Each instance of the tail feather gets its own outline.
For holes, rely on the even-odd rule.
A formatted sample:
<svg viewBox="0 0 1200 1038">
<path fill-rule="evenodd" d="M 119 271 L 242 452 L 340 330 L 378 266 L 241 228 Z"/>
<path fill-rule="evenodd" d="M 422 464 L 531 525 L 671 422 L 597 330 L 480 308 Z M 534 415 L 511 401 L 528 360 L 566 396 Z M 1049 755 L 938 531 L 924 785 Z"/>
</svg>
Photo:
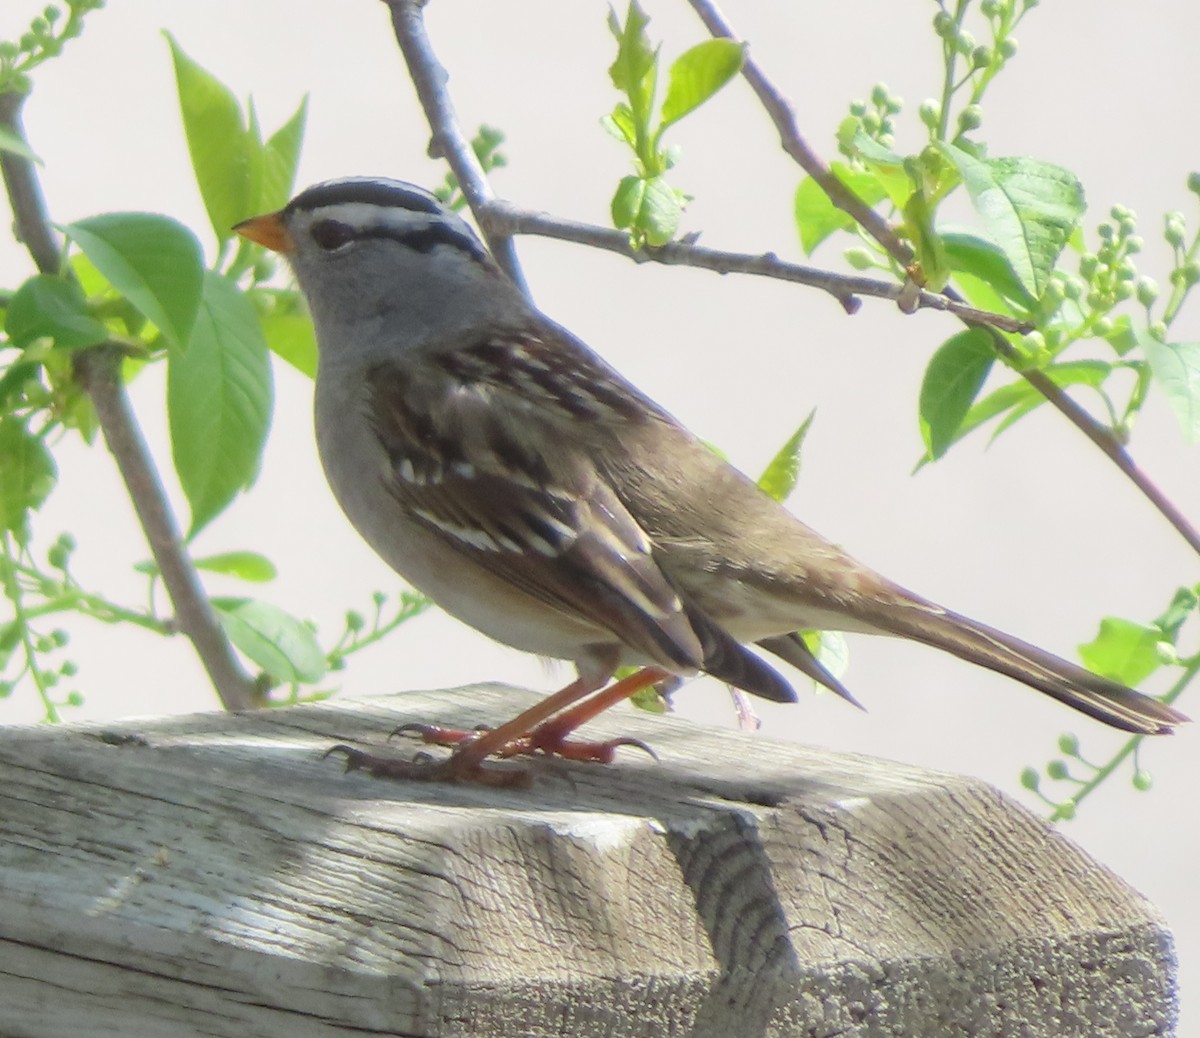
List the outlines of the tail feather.
<svg viewBox="0 0 1200 1038">
<path fill-rule="evenodd" d="M 1110 726 L 1141 734 L 1163 734 L 1171 732 L 1175 725 L 1189 721 L 1185 715 L 1153 698 L 1097 674 L 1006 633 L 911 596 L 911 609 L 899 609 L 891 604 L 871 620 L 882 630 L 939 648 L 962 659 L 1016 679 Z"/>
<path fill-rule="evenodd" d="M 789 634 L 759 640 L 757 644 L 778 656 L 813 680 L 836 694 L 861 710 L 866 710 L 848 690 L 816 657 L 810 650 L 800 634 L 794 632 Z"/>
<path fill-rule="evenodd" d="M 687 616 L 700 642 L 703 653 L 702 669 L 711 676 L 759 697 L 777 702 L 796 702 L 798 697 L 789 682 L 772 667 L 754 653 L 738 642 L 723 628 L 694 608 L 687 608 Z"/>
</svg>

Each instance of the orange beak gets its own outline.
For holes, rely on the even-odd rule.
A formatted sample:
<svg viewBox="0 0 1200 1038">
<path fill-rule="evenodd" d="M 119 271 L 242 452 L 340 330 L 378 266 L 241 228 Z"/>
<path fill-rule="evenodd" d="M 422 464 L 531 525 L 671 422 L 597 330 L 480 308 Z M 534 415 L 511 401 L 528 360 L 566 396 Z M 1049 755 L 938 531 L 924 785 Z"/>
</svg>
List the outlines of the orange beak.
<svg viewBox="0 0 1200 1038">
<path fill-rule="evenodd" d="M 282 221 L 281 212 L 274 212 L 246 219 L 233 227 L 234 231 L 243 237 L 276 252 L 287 253 L 294 251 L 295 242 Z"/>
</svg>

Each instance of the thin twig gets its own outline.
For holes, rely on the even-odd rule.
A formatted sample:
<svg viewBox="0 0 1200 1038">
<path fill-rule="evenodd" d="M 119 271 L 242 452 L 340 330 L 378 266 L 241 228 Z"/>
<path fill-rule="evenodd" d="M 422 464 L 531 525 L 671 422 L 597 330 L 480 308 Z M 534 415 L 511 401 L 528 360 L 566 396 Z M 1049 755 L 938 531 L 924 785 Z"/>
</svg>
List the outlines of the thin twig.
<svg viewBox="0 0 1200 1038">
<path fill-rule="evenodd" d="M 784 96 L 763 73 L 751 56 L 746 55 L 741 72 L 776 127 L 783 150 L 815 180 L 834 204 L 848 214 L 874 237 L 901 266 L 906 268 L 913 262 L 913 253 L 881 216 L 863 202 L 837 178 L 800 134 L 792 107 Z M 708 0 L 687 0 L 713 37 L 736 40 L 737 36 L 716 5 Z"/>
<path fill-rule="evenodd" d="M 61 246 L 49 220 L 40 184 L 32 163 L 27 159 L 10 151 L 0 150 L 0 173 L 3 177 L 14 219 L 14 228 L 17 239 L 27 248 L 39 272 L 49 274 L 57 273 L 62 259 Z M 0 93 L 0 127 L 21 141 L 26 141 L 21 112 L 26 95 L 10 92 Z"/>
<path fill-rule="evenodd" d="M 468 139 L 462 130 L 446 89 L 448 74 L 436 57 L 424 26 L 423 15 L 424 0 L 385 0 L 390 10 L 395 35 L 432 133 L 429 151 L 431 156 L 445 158 L 456 177 L 467 203 L 484 233 L 492 255 L 512 280 L 528 295 L 528 290 L 511 237 L 499 232 L 488 232 L 480 215 L 494 196 L 485 173 Z"/>
<path fill-rule="evenodd" d="M 824 190 L 834 204 L 848 213 L 903 267 L 908 268 L 913 260 L 912 252 L 876 212 L 864 204 L 835 177 L 799 134 L 791 106 L 751 58 L 747 57 L 741 71 L 776 127 L 784 149 Z M 1085 435 L 1123 472 L 1196 552 L 1200 554 L 1200 533 L 1135 463 L 1113 432 L 1094 418 L 1051 379 L 1036 370 L 1022 370 L 1018 373 Z M 687 0 L 713 37 L 738 39 L 713 0 Z M 994 328 L 1000 326 L 991 322 L 990 334 L 996 352 L 1009 361 L 1016 357 L 1013 348 Z M 964 298 L 951 287 L 941 293 L 956 303 L 962 303 Z"/>
<path fill-rule="evenodd" d="M 117 464 L 174 608 L 179 629 L 191 640 L 225 709 L 242 710 L 255 706 L 262 698 L 252 678 L 243 669 L 226 638 L 186 551 L 174 516 L 131 407 L 120 372 L 122 352 L 119 346 L 104 345 L 78 352 L 75 359 L 76 376 L 92 400 L 105 441 Z"/>
<path fill-rule="evenodd" d="M 103 345 L 76 354 L 77 376 L 93 401 L 106 442 L 117 463 L 175 609 L 178 626 L 192 642 L 225 709 L 238 710 L 253 707 L 260 698 L 254 682 L 241 667 L 211 607 L 185 549 L 176 522 L 118 374 L 119 353 Z M 41 187 L 32 163 L 13 152 L 0 151 L 0 169 L 15 219 L 17 233 L 41 273 L 56 274 L 62 266 L 63 250 L 50 221 Z M 21 140 L 26 140 L 20 118 L 23 96 L 3 92 L 0 96 L 0 126 Z"/>
<path fill-rule="evenodd" d="M 756 255 L 701 247 L 685 241 L 672 242 L 657 247 L 633 248 L 624 232 L 524 209 L 502 200 L 493 200 L 483 207 L 481 218 L 483 225 L 511 235 L 534 235 L 567 241 L 617 253 L 635 261 L 695 267 L 724 274 L 737 273 L 762 276 L 816 287 L 834 296 L 849 313 L 856 312 L 860 304 L 859 295 L 896 300 L 907 312 L 919 308 L 930 308 L 953 313 L 974 324 L 990 325 L 1015 333 L 1031 330 L 1029 325 L 1012 317 L 984 311 L 930 292 L 914 293 L 911 287 L 865 277 L 849 276 L 785 261 L 770 252 Z"/>
</svg>

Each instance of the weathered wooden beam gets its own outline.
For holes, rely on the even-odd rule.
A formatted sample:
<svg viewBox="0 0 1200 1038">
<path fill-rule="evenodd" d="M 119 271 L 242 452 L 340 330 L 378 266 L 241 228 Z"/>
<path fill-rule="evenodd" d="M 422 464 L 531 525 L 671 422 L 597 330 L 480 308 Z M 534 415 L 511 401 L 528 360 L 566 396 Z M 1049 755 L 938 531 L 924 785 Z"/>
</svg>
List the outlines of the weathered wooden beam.
<svg viewBox="0 0 1200 1038">
<path fill-rule="evenodd" d="M 680 1036 L 1097 1036 L 1170 1035 L 1175 1020 L 1173 942 L 1160 917 L 1137 893 L 1027 811 L 979 782 L 873 759 L 834 754 L 627 712 L 605 717 L 595 731 L 643 737 L 662 755 L 658 763 L 632 750 L 615 766 L 540 764 L 532 791 L 390 782 L 347 773 L 321 753 L 335 741 L 381 747 L 390 728 L 413 719 L 463 725 L 500 721 L 528 702 L 528 692 L 489 686 L 234 715 L 209 714 L 98 725 L 0 729 L 0 1033 L 8 1038 L 212 1036 Z"/>
</svg>

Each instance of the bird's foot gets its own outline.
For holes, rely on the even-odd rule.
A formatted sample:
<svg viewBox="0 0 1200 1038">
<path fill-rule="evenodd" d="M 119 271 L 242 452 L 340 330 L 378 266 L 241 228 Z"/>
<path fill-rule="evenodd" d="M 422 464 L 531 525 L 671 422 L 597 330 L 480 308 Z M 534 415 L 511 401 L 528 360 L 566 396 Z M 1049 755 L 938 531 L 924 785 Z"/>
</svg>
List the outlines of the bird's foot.
<svg viewBox="0 0 1200 1038">
<path fill-rule="evenodd" d="M 491 750 L 487 755 L 501 760 L 517 756 L 548 756 L 571 761 L 612 763 L 617 750 L 623 747 L 632 747 L 642 750 L 657 761 L 657 756 L 647 743 L 637 739 L 624 737 L 603 741 L 569 739 L 574 727 L 562 723 L 557 719 L 552 719 L 539 725 L 527 734 L 516 737 Z M 476 741 L 491 730 L 484 725 L 471 730 L 457 729 L 428 724 L 408 723 L 394 730 L 390 735 L 415 734 L 425 743 L 453 748 L 463 747 Z"/>
<path fill-rule="evenodd" d="M 340 754 L 345 757 L 345 771 L 361 771 L 378 778 L 447 783 L 470 782 L 500 788 L 530 788 L 532 780 L 528 770 L 511 768 L 501 769 L 487 768 L 480 762 L 455 754 L 441 760 L 423 753 L 409 759 L 378 755 L 343 744 L 337 744 L 326 750 L 324 757 Z"/>
</svg>

